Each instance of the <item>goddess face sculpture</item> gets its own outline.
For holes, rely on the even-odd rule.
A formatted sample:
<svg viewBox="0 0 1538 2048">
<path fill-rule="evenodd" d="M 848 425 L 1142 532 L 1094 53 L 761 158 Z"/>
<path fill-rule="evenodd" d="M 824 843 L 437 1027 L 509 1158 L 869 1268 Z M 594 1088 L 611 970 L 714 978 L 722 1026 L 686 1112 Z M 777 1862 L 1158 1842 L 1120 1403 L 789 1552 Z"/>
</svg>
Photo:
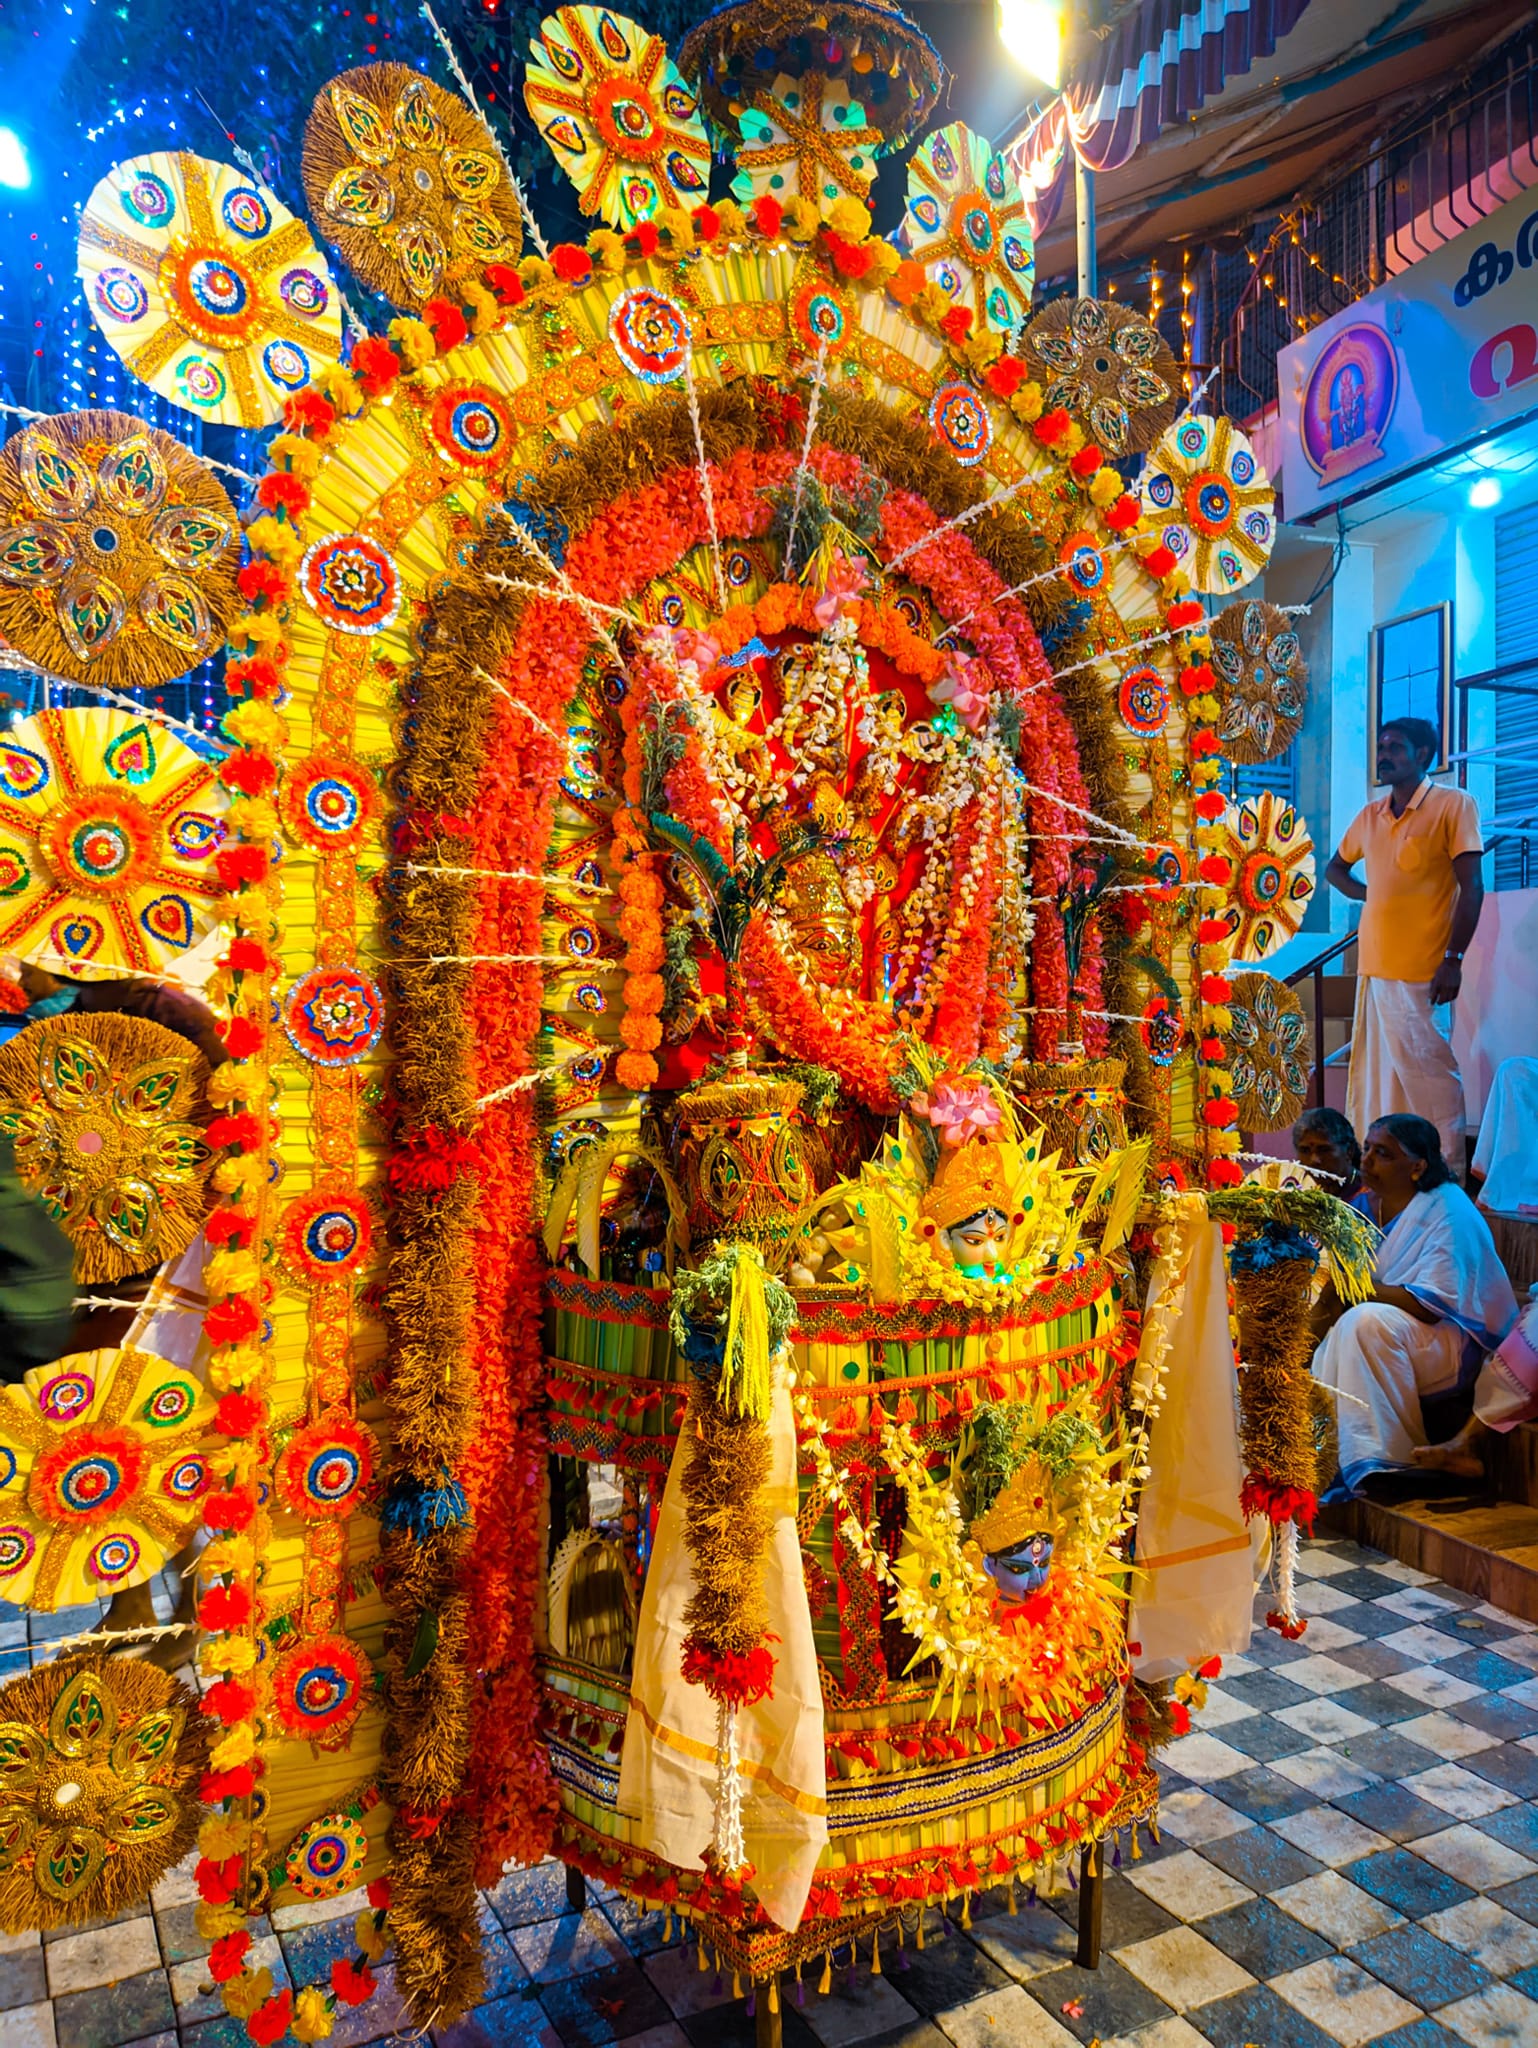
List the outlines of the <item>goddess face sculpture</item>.
<svg viewBox="0 0 1538 2048">
<path fill-rule="evenodd" d="M 1009 1254 L 1014 1234 L 1023 1219 L 1012 1182 L 1009 1148 L 982 1138 L 974 1138 L 956 1147 L 943 1147 L 938 1168 L 924 1201 L 921 1231 L 938 1255 L 948 1258 L 962 1277 L 999 1285 L 1011 1283 L 1015 1272 Z"/>
<path fill-rule="evenodd" d="M 1002 1283 L 1013 1276 L 1005 1262 L 1011 1230 L 1009 1218 L 1000 1210 L 986 1208 L 941 1232 L 941 1240 L 947 1248 L 958 1271 L 965 1277 Z"/>
</svg>

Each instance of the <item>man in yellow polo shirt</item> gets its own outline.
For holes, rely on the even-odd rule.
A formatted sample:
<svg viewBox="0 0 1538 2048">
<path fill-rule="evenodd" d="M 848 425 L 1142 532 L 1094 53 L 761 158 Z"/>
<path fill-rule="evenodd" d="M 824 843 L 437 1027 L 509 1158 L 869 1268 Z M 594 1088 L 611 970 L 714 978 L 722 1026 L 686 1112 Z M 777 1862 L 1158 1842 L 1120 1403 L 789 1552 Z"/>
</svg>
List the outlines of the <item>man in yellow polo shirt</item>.
<svg viewBox="0 0 1538 2048">
<path fill-rule="evenodd" d="M 1325 873 L 1331 886 L 1364 905 L 1358 931 L 1358 982 L 1347 1093 L 1347 1117 L 1362 1137 L 1376 1119 L 1394 1112 L 1412 1112 L 1437 1125 L 1444 1156 L 1460 1181 L 1464 1172 L 1464 1096 L 1455 1056 L 1433 1012 L 1457 999 L 1464 955 L 1477 926 L 1483 903 L 1482 838 L 1477 807 L 1467 792 L 1428 779 L 1439 748 L 1436 731 L 1427 721 L 1407 716 L 1383 724 L 1378 743 L 1377 778 L 1389 793 L 1365 806 L 1349 826 Z M 1358 860 L 1365 861 L 1365 883 L 1351 872 Z"/>
</svg>

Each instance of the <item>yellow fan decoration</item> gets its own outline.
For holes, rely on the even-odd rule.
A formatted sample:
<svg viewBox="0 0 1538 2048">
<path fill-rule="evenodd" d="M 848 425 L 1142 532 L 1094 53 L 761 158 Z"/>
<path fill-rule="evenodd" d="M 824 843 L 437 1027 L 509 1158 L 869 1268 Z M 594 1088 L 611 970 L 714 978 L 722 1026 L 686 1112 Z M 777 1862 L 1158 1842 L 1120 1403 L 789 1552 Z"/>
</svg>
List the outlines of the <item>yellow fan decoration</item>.
<svg viewBox="0 0 1538 2048">
<path fill-rule="evenodd" d="M 19 654 L 55 676 L 124 690 L 148 687 L 184 673 L 222 640 L 237 606 L 238 522 L 233 504 L 206 464 L 173 437 L 128 414 L 86 411 L 43 419 L 10 438 L 0 452 L 0 634 Z"/>
<path fill-rule="evenodd" d="M 278 422 L 287 399 L 341 353 L 340 303 L 326 263 L 305 227 L 267 190 L 236 168 L 190 154 L 156 152 L 113 167 L 93 190 L 80 218 L 79 271 L 93 316 L 117 355 L 157 393 L 198 418 L 255 429 Z"/>
<path fill-rule="evenodd" d="M 515 263 L 522 247 L 522 215 L 495 142 L 485 124 L 462 100 L 403 64 L 379 64 L 348 71 L 330 82 L 313 103 L 304 137 L 302 175 L 312 214 L 358 279 L 397 305 L 414 309 L 456 277 L 478 273 L 487 263 Z"/>
<path fill-rule="evenodd" d="M 193 1535 L 211 1475 L 205 1442 L 212 1424 L 214 1405 L 199 1383 L 182 1368 L 135 1349 L 82 1352 L 28 1372 L 23 1383 L 0 1389 L 0 1598 L 43 1611 L 90 1602 L 149 1579 Z"/>
<path fill-rule="evenodd" d="M 579 210 L 627 230 L 668 205 L 691 210 L 706 201 L 711 154 L 696 100 L 669 57 L 664 42 L 627 18 L 593 6 L 562 7 L 542 22 L 525 80 L 525 101 L 532 120 L 579 195 Z"/>
<path fill-rule="evenodd" d="M 198 1120 L 210 1069 L 201 1054 L 178 1034 L 144 1019 L 107 1012 L 46 1018 L 24 1028 L 0 1052 L 0 1131 L 13 1137 L 17 1173 L 57 1220 L 74 1245 L 76 1278 L 88 1285 L 144 1272 L 187 1249 L 200 1230 L 204 1209 L 204 1181 L 211 1161 Z"/>
<path fill-rule="evenodd" d="M 1225 595 L 1247 584 L 1267 565 L 1275 538 L 1275 494 L 1247 436 L 1228 419 L 1193 413 L 1178 421 L 1155 446 L 1140 484 L 1145 514 L 1198 592 Z"/>
<path fill-rule="evenodd" d="M 978 333 L 985 327 L 1007 334 L 1028 314 L 1034 283 L 1034 240 L 1020 189 L 1002 156 L 963 123 L 956 121 L 926 137 L 910 160 L 906 204 L 901 230 L 901 242 L 954 302 L 973 309 Z"/>
<path fill-rule="evenodd" d="M 1228 904 L 1215 914 L 1228 926 L 1234 963 L 1254 963 L 1274 951 L 1296 934 L 1315 885 L 1314 845 L 1299 812 L 1272 791 L 1264 791 L 1230 807 L 1220 822 L 1223 835 L 1222 851 L 1232 863 L 1233 879 Z"/>
<path fill-rule="evenodd" d="M 151 1888 L 194 1847 L 201 1816 L 197 1787 L 210 1757 L 211 1726 L 189 1689 L 150 1664 L 110 1658 L 104 1652 L 49 1663 L 0 1687 L 0 1930 L 11 1933 L 104 1920 L 146 1900 Z"/>
<path fill-rule="evenodd" d="M 0 733 L 0 948 L 84 978 L 163 969 L 182 956 L 213 927 L 220 888 L 213 861 L 222 837 L 225 802 L 213 764 L 163 728 L 130 712 L 92 709 L 45 711 Z"/>
</svg>

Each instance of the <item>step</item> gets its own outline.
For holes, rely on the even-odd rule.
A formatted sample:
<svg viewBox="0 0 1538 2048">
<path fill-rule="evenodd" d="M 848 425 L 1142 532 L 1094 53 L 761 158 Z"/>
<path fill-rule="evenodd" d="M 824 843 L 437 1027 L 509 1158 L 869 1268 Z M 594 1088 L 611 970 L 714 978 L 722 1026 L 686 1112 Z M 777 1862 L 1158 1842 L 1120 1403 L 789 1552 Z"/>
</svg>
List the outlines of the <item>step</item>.
<svg viewBox="0 0 1538 2048">
<path fill-rule="evenodd" d="M 1434 1503 L 1408 1503 L 1389 1508 L 1361 1500 L 1320 1512 L 1320 1526 L 1327 1533 L 1340 1533 L 1522 1618 L 1538 1624 L 1538 1508 L 1507 1502 L 1441 1509 Z"/>
</svg>

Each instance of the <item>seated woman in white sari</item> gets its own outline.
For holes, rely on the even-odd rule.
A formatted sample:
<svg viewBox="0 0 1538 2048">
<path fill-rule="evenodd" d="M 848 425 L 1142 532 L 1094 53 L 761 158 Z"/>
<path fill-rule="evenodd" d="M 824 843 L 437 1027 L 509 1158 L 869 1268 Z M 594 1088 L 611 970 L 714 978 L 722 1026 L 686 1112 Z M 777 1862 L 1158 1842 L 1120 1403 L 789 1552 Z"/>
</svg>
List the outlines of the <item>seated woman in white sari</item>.
<svg viewBox="0 0 1538 2048">
<path fill-rule="evenodd" d="M 1314 1376 L 1335 1391 L 1341 1474 L 1324 1498 L 1340 1500 L 1360 1491 L 1373 1474 L 1418 1473 L 1415 1453 L 1427 1443 L 1421 1400 L 1471 1384 L 1485 1354 L 1498 1345 L 1517 1318 L 1517 1303 L 1509 1280 L 1499 1261 L 1488 1226 L 1469 1197 L 1451 1180 L 1435 1126 L 1417 1116 L 1395 1113 L 1371 1125 L 1363 1150 L 1362 1172 L 1384 1231 L 1371 1299 L 1341 1312 L 1329 1291 L 1320 1304 L 1322 1322 L 1335 1318 L 1313 1360 Z"/>
</svg>

